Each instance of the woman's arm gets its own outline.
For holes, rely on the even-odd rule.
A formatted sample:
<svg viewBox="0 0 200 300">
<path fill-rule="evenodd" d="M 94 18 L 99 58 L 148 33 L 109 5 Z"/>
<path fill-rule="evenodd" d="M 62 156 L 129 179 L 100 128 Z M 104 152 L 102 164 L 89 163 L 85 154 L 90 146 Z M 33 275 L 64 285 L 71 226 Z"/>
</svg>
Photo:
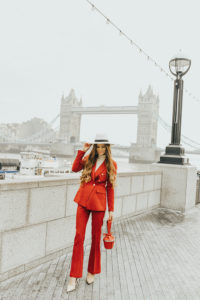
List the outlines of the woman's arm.
<svg viewBox="0 0 200 300">
<path fill-rule="evenodd" d="M 72 165 L 72 170 L 73 172 L 77 172 L 83 169 L 83 168 L 88 156 L 87 156 L 82 159 L 82 158 L 87 150 L 90 148 L 91 144 L 87 143 L 84 143 L 83 149 L 82 150 L 78 150 L 77 155 Z"/>
<path fill-rule="evenodd" d="M 72 171 L 74 172 L 78 172 L 83 169 L 84 165 L 86 159 L 84 157 L 82 160 L 82 158 L 84 155 L 86 151 L 82 150 L 78 150 L 76 157 L 72 165 Z"/>
</svg>

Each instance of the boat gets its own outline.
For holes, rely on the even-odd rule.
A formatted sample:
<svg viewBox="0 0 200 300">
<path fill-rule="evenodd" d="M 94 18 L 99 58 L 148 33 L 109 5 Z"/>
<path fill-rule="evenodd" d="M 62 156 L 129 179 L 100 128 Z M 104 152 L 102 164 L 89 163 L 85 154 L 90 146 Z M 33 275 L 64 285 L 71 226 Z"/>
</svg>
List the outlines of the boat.
<svg viewBox="0 0 200 300">
<path fill-rule="evenodd" d="M 71 170 L 71 166 L 72 166 L 71 162 L 66 160 L 62 161 L 57 158 L 58 157 L 52 156 L 46 151 L 39 150 L 41 151 L 28 151 L 20 152 L 20 157 L 21 157 L 20 161 L 21 163 L 20 170 L 20 174 L 27 175 L 41 175 L 45 176 L 54 174 L 64 174 L 72 172 Z"/>
</svg>

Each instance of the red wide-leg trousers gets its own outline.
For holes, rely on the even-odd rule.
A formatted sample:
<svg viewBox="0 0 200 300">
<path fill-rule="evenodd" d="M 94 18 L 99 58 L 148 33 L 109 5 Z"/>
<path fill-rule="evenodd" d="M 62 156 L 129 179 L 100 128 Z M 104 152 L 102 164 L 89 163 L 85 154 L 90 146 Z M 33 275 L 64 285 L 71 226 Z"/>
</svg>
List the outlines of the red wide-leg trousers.
<svg viewBox="0 0 200 300">
<path fill-rule="evenodd" d="M 97 274 L 101 272 L 101 255 L 100 250 L 101 234 L 101 230 L 105 213 L 105 211 L 95 211 L 87 210 L 85 207 L 78 205 L 77 209 L 76 218 L 76 232 L 74 240 L 73 252 L 72 257 L 71 264 L 70 277 L 75 277 L 77 278 L 82 277 L 83 267 L 84 248 L 83 248 L 85 236 L 86 227 L 90 213 L 92 213 L 92 240 L 89 258 L 88 265 L 88 272 L 92 274 Z"/>
</svg>

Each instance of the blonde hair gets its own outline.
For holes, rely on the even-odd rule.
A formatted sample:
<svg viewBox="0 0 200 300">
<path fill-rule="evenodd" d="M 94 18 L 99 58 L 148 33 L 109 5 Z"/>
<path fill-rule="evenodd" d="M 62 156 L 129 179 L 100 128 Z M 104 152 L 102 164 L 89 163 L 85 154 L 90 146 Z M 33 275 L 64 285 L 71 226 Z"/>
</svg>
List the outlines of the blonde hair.
<svg viewBox="0 0 200 300">
<path fill-rule="evenodd" d="M 91 179 L 91 174 L 92 168 L 96 161 L 98 157 L 97 146 L 97 144 L 94 144 L 92 149 L 87 159 L 86 160 L 82 173 L 81 177 L 80 178 L 81 184 L 82 186 L 84 182 L 88 183 Z M 105 161 L 107 170 L 107 174 L 109 182 L 112 184 L 112 187 L 115 187 L 116 183 L 116 171 L 114 163 L 113 163 L 111 151 L 110 144 L 104 144 L 106 148 L 105 151 Z"/>
</svg>

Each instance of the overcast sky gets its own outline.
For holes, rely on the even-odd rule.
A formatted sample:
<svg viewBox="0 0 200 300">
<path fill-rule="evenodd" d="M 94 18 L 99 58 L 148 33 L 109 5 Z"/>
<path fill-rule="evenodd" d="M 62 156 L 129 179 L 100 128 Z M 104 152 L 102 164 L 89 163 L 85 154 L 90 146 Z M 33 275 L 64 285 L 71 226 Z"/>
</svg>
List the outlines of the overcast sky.
<svg viewBox="0 0 200 300">
<path fill-rule="evenodd" d="M 142 55 L 123 37 L 96 12 L 92 10 L 86 0 L 33 0 L 8 0 L 1 2 L 0 33 L 1 40 L 0 53 L 0 99 L 1 103 L 0 122 L 22 122 L 34 117 L 44 118 L 49 123 L 59 112 L 62 93 L 67 96 L 73 87 L 78 98 L 82 97 L 84 106 L 113 105 L 137 105 L 140 89 L 144 93 L 150 83 L 155 93 L 160 99 L 160 116 L 171 125 L 173 96 L 173 82 Z M 181 49 L 192 61 L 191 69 L 183 79 L 185 85 L 195 96 L 200 97 L 199 85 L 200 59 L 200 53 L 199 30 L 200 26 L 199 9 L 199 0 L 170 0 L 166 1 L 154 0 L 127 1 L 123 0 L 94 0 L 93 3 L 100 9 L 152 57 L 168 71 L 168 61 Z M 112 140 L 117 143 L 126 144 L 136 141 L 137 123 L 137 115 L 101 115 L 97 116 L 83 116 L 81 124 L 81 141 L 93 138 L 96 132 L 106 131 Z M 183 102 L 182 133 L 200 143 L 199 125 L 200 103 L 184 94 Z M 170 134 L 159 125 L 157 142 L 158 146 L 165 147 L 170 141 Z"/>
</svg>

